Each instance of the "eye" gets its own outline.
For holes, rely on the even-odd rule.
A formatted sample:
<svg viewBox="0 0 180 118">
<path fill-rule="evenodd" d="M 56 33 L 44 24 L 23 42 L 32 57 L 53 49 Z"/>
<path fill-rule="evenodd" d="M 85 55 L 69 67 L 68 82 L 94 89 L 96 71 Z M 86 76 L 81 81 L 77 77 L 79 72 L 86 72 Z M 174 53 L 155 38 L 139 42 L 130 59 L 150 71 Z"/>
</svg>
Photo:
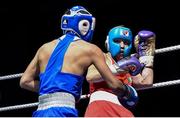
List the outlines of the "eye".
<svg viewBox="0 0 180 118">
<path fill-rule="evenodd" d="M 125 46 L 126 45 L 129 45 L 129 42 L 128 41 L 124 41 Z"/>
<path fill-rule="evenodd" d="M 119 39 L 114 39 L 115 44 L 116 43 L 119 43 L 123 40 Z"/>
</svg>

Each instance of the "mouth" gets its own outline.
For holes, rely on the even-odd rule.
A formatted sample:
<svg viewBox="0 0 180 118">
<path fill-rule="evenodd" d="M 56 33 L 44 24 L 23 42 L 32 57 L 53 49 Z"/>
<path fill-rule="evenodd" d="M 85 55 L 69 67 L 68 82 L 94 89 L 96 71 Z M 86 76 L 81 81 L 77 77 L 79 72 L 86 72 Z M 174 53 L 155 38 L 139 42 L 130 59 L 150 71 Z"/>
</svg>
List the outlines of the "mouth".
<svg viewBox="0 0 180 118">
<path fill-rule="evenodd" d="M 121 53 L 119 53 L 116 57 L 117 61 L 118 60 L 124 59 L 123 58 L 124 55 L 122 51 Z"/>
</svg>

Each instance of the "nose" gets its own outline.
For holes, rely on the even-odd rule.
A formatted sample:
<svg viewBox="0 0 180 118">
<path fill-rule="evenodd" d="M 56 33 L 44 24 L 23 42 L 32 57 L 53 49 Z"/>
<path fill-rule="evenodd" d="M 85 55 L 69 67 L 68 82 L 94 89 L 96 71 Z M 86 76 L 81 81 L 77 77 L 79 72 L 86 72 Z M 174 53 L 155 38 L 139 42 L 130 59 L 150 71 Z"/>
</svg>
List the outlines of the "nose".
<svg viewBox="0 0 180 118">
<path fill-rule="evenodd" d="M 123 48 L 125 47 L 125 45 L 123 41 L 120 42 L 120 47 Z"/>
</svg>

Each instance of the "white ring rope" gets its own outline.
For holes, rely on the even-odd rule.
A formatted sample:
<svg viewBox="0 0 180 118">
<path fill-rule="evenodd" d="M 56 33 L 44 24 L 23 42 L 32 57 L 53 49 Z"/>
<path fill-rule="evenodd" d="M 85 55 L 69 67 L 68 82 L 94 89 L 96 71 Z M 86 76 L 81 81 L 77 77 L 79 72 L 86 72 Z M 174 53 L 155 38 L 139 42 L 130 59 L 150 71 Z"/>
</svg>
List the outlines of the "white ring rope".
<svg viewBox="0 0 180 118">
<path fill-rule="evenodd" d="M 172 46 L 164 48 L 158 49 L 155 50 L 155 52 L 156 54 L 168 52 L 178 50 L 180 49 L 180 45 L 175 45 L 177 46 Z"/>
<path fill-rule="evenodd" d="M 175 45 L 177 46 L 172 46 L 164 48 L 158 49 L 155 50 L 155 52 L 156 54 L 163 53 L 171 51 L 179 50 L 180 49 L 180 45 Z M 0 76 L 0 80 L 4 80 L 16 78 L 20 77 L 24 74 L 22 73 L 18 73 L 20 74 L 15 74 L 3 76 Z"/>
<path fill-rule="evenodd" d="M 23 74 L 24 73 L 20 73 L 18 74 L 14 74 L 3 76 L 0 77 L 0 80 L 6 80 L 10 79 L 17 78 L 21 77 Z"/>
<path fill-rule="evenodd" d="M 161 82 L 153 84 L 153 86 L 140 88 L 136 90 L 144 90 L 149 89 L 162 87 L 174 85 L 180 84 L 180 79 L 176 80 L 169 81 L 163 82 Z"/>
<path fill-rule="evenodd" d="M 5 111 L 15 110 L 20 109 L 33 107 L 38 106 L 39 103 L 38 102 L 26 104 L 11 106 L 5 107 L 0 108 L 0 112 Z"/>
<path fill-rule="evenodd" d="M 0 112 L 5 111 L 20 109 L 32 107 L 38 106 L 39 103 L 37 102 L 33 103 L 18 105 L 3 107 L 0 108 Z M 157 83 L 153 84 L 153 86 L 141 88 L 142 89 L 136 89 L 139 90 L 143 90 L 147 89 L 156 88 L 167 86 L 175 85 L 180 84 L 180 78 L 179 80 L 175 80 L 164 82 Z M 158 49 L 155 50 L 156 55 L 157 54 L 166 52 L 178 50 L 180 49 L 180 45 L 175 45 L 177 46 L 172 46 L 164 48 Z M 3 76 L 0 77 L 0 80 L 5 80 L 14 78 L 18 78 L 22 76 L 23 73 L 18 73 L 20 74 L 15 74 Z M 89 98 L 90 94 L 86 94 L 88 95 L 81 95 L 81 98 L 79 99 L 84 99 Z"/>
<path fill-rule="evenodd" d="M 34 102 L 36 103 L 32 103 L 20 105 L 10 106 L 6 107 L 2 107 L 0 108 L 0 112 L 4 111 L 8 111 L 13 110 L 27 108 L 34 107 L 38 106 L 38 102 Z M 179 80 L 175 80 L 164 82 L 156 83 L 152 85 L 154 86 L 148 87 L 143 87 L 145 88 L 137 89 L 138 90 L 143 90 L 147 89 L 156 88 L 167 86 L 175 85 L 180 84 L 180 78 Z M 89 98 L 90 94 L 86 94 L 88 95 L 81 95 L 81 98 L 79 99 L 84 99 Z"/>
</svg>

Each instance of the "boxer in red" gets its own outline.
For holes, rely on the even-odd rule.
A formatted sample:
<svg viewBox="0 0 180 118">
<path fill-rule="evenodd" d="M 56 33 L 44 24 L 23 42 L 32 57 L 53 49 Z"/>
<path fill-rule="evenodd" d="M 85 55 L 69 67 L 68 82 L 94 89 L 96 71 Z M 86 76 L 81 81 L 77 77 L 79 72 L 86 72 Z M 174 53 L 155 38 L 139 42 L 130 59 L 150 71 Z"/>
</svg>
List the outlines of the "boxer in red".
<svg viewBox="0 0 180 118">
<path fill-rule="evenodd" d="M 153 60 L 155 48 L 155 34 L 150 31 L 140 31 L 138 35 L 135 38 L 135 43 L 133 43 L 132 34 L 131 30 L 128 28 L 120 26 L 111 29 L 108 34 L 106 42 L 106 46 L 108 50 L 108 53 L 104 54 L 106 61 L 106 63 L 119 80 L 128 85 L 131 85 L 135 87 L 151 86 L 153 81 L 153 69 L 152 71 L 153 64 Z M 128 99 L 119 96 L 113 93 L 112 91 L 104 81 L 102 77 L 96 69 L 95 66 L 91 65 L 88 70 L 87 79 L 90 84 L 90 95 L 91 93 L 89 104 L 87 108 L 85 113 L 85 117 L 134 117 L 133 113 L 127 108 L 133 107 L 137 104 L 138 100 L 138 95 L 135 89 L 132 87 L 133 92 L 131 92 L 131 97 Z M 130 56 L 133 45 L 137 48 L 137 52 L 136 56 Z"/>
</svg>

